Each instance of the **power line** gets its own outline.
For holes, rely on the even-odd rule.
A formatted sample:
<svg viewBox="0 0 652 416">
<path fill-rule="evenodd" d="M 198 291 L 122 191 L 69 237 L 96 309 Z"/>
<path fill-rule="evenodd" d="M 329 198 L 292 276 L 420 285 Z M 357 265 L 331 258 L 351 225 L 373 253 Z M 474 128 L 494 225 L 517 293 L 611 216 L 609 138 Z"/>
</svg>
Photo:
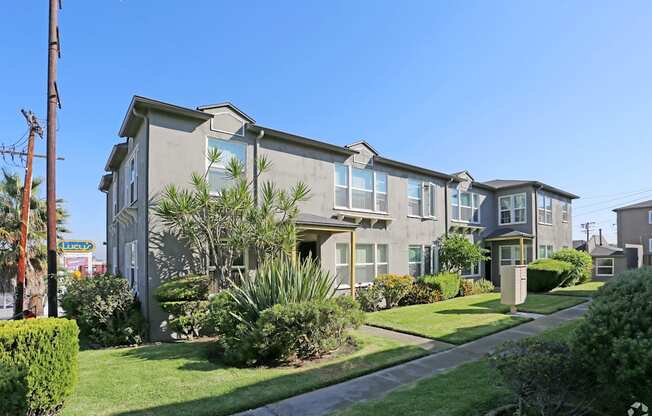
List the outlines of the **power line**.
<svg viewBox="0 0 652 416">
<path fill-rule="evenodd" d="M 633 190 L 607 194 L 600 195 L 596 195 L 587 197 L 582 196 L 580 202 L 587 199 L 595 199 L 606 198 L 614 196 L 630 194 L 633 194 L 644 191 L 652 191 L 652 188 L 641 188 L 639 189 Z"/>
<path fill-rule="evenodd" d="M 649 190 L 637 192 L 635 193 L 622 196 L 599 202 L 594 203 L 581 206 L 576 209 L 582 211 L 582 209 L 594 206 L 598 206 L 619 200 L 633 197 L 633 196 L 651 193 L 652 189 L 649 189 Z"/>
<path fill-rule="evenodd" d="M 575 214 L 574 212 L 573 217 L 588 215 L 589 214 L 606 210 L 610 210 L 621 207 L 621 206 L 646 201 L 647 197 L 643 199 L 638 198 L 634 200 L 626 201 L 619 203 L 619 204 L 608 207 L 601 208 L 586 212 L 579 213 Z"/>
</svg>

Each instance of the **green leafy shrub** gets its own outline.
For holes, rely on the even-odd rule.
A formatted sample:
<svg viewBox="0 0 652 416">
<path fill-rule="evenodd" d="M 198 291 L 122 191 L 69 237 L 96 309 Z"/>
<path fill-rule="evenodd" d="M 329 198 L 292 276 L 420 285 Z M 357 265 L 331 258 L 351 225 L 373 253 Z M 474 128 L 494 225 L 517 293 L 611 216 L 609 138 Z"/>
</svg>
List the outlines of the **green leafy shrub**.
<svg viewBox="0 0 652 416">
<path fill-rule="evenodd" d="M 635 401 L 649 402 L 652 397 L 652 322 L 652 268 L 645 268 L 622 273 L 599 289 L 590 306 L 587 314 L 576 330 L 576 336 L 572 342 L 573 348 L 585 362 L 585 367 L 591 370 L 597 389 L 602 389 L 601 397 L 609 398 L 609 403 L 615 407 L 611 411 L 619 411 Z"/>
<path fill-rule="evenodd" d="M 442 300 L 445 300 L 453 298 L 458 295 L 460 288 L 460 276 L 456 273 L 447 272 L 434 275 L 424 276 L 422 281 L 434 290 L 436 290 L 440 292 L 442 296 Z"/>
<path fill-rule="evenodd" d="M 459 292 L 461 296 L 468 296 L 476 294 L 475 291 L 474 284 L 474 280 L 472 279 L 466 279 L 462 278 L 461 280 L 460 278 L 460 283 Z"/>
<path fill-rule="evenodd" d="M 196 336 L 199 336 L 207 316 L 208 308 L 208 298 L 210 281 L 208 276 L 185 276 L 166 281 L 159 286 L 155 292 L 155 297 L 163 310 L 169 314 L 169 319 L 168 324 L 169 328 L 183 338 L 187 338 L 191 339 Z"/>
<path fill-rule="evenodd" d="M 567 262 L 551 259 L 540 259 L 529 264 L 527 268 L 527 285 L 528 291 L 538 293 L 547 292 L 562 285 L 569 277 L 573 269 L 573 265 Z"/>
<path fill-rule="evenodd" d="M 118 276 L 106 276 L 69 280 L 66 291 L 61 297 L 61 305 L 68 317 L 76 320 L 82 335 L 86 337 L 92 342 L 105 346 L 138 344 L 142 342 L 145 329 L 145 322 L 140 311 L 139 303 L 132 292 L 126 279 Z"/>
<path fill-rule="evenodd" d="M 384 297 L 387 309 L 397 306 L 400 300 L 409 293 L 414 281 L 413 277 L 406 275 L 400 275 L 389 274 L 376 277 L 374 281 L 374 285 L 378 286 Z"/>
<path fill-rule="evenodd" d="M 408 293 L 399 302 L 399 306 L 405 306 L 419 304 L 425 304 L 437 302 L 442 299 L 441 293 L 437 290 L 432 288 L 428 285 L 421 281 L 416 281 L 411 287 Z"/>
<path fill-rule="evenodd" d="M 378 285 L 371 285 L 369 286 L 356 289 L 356 299 L 360 305 L 361 309 L 366 312 L 372 312 L 376 311 L 380 309 L 380 304 L 383 298 L 383 295 Z"/>
<path fill-rule="evenodd" d="M 487 254 L 489 250 L 480 247 L 469 240 L 465 236 L 458 233 L 453 233 L 441 239 L 439 254 L 439 260 L 443 270 L 459 273 L 466 268 L 477 264 L 487 259 Z"/>
<path fill-rule="evenodd" d="M 4 322 L 0 324 L 0 415 L 48 415 L 57 413 L 62 407 L 66 399 L 73 391 L 77 378 L 77 358 L 79 347 L 78 339 L 79 329 L 75 322 L 67 319 L 47 318 Z"/>
<path fill-rule="evenodd" d="M 479 279 L 474 281 L 473 286 L 474 284 L 474 292 L 477 294 L 491 293 L 494 292 L 495 288 L 494 284 L 489 280 L 485 279 Z"/>
<path fill-rule="evenodd" d="M 591 280 L 593 264 L 591 255 L 586 252 L 568 248 L 562 249 L 554 253 L 551 258 L 553 259 L 570 263 L 573 267 L 567 280 L 562 284 L 565 286 L 572 286 L 578 284 L 584 283 Z"/>
<path fill-rule="evenodd" d="M 589 396 L 591 384 L 579 362 L 573 355 L 568 345 L 562 342 L 544 340 L 537 338 L 529 338 L 516 342 L 509 342 L 502 345 L 491 355 L 490 362 L 500 376 L 504 385 L 510 389 L 519 399 L 523 405 L 525 411 L 519 414 L 534 414 L 544 416 L 552 416 L 577 415 L 584 411 L 589 403 Z"/>
</svg>

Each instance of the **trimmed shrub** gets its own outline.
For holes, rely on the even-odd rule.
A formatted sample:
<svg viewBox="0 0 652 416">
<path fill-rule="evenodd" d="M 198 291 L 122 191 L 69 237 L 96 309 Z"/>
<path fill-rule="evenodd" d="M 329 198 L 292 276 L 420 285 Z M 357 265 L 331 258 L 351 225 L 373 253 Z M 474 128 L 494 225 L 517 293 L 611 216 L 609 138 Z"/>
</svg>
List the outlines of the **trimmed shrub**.
<svg viewBox="0 0 652 416">
<path fill-rule="evenodd" d="M 77 364 L 79 328 L 75 322 L 67 319 L 47 318 L 4 322 L 0 324 L 0 415 L 48 415 L 57 413 L 62 407 L 66 399 L 73 391 L 77 378 Z"/>
<path fill-rule="evenodd" d="M 79 279 L 70 279 L 66 287 L 66 291 L 61 297 L 61 305 L 68 317 L 76 320 L 82 335 L 86 337 L 92 342 L 104 346 L 140 344 L 143 340 L 145 329 L 145 322 L 140 311 L 140 307 L 138 301 L 131 290 L 126 279 L 118 276 L 106 276 Z"/>
<path fill-rule="evenodd" d="M 459 292 L 460 296 L 468 296 L 476 294 L 475 292 L 474 283 L 474 279 L 466 279 L 462 278 L 461 280 L 460 278 L 460 283 Z"/>
<path fill-rule="evenodd" d="M 530 338 L 515 342 L 509 342 L 504 344 L 493 353 L 490 358 L 491 363 L 501 377 L 503 384 L 511 390 L 519 399 L 523 405 L 526 414 L 534 414 L 544 416 L 556 416 L 584 414 L 588 401 L 591 384 L 579 362 L 572 354 L 567 344 L 557 341 L 549 341 L 536 338 Z"/>
<path fill-rule="evenodd" d="M 155 297 L 163 310 L 169 314 L 168 327 L 182 338 L 187 338 L 191 339 L 196 336 L 199 336 L 208 312 L 208 298 L 210 281 L 208 276 L 185 276 L 166 281 L 159 286 L 155 292 Z"/>
<path fill-rule="evenodd" d="M 599 289 L 589 307 L 589 311 L 577 329 L 572 344 L 578 356 L 584 360 L 586 368 L 591 371 L 598 390 L 602 390 L 600 397 L 608 398 L 613 412 L 625 409 L 635 401 L 651 403 L 652 395 L 652 300 L 652 268 L 645 268 L 622 273 Z"/>
<path fill-rule="evenodd" d="M 593 267 L 591 255 L 586 252 L 568 248 L 562 249 L 554 253 L 551 258 L 556 260 L 563 261 L 570 263 L 573 267 L 569 275 L 569 278 L 562 284 L 565 286 L 572 286 L 578 284 L 584 283 L 591 280 L 592 274 L 592 267 Z"/>
<path fill-rule="evenodd" d="M 442 296 L 442 300 L 445 300 L 453 298 L 458 295 L 460 288 L 460 276 L 456 273 L 447 272 L 436 275 L 423 276 L 422 281 L 434 290 L 436 290 L 440 292 Z"/>
<path fill-rule="evenodd" d="M 474 281 L 474 290 L 476 294 L 490 293 L 494 292 L 495 288 L 494 284 L 489 280 L 485 279 L 479 279 Z"/>
<path fill-rule="evenodd" d="M 419 304 L 425 304 L 437 302 L 442 299 L 441 294 L 438 290 L 434 290 L 429 286 L 423 282 L 417 280 L 411 287 L 408 293 L 399 301 L 399 305 L 403 306 Z"/>
<path fill-rule="evenodd" d="M 363 323 L 364 317 L 358 304 L 346 296 L 323 301 L 320 300 L 286 304 L 278 304 L 263 311 L 253 325 L 238 319 L 238 305 L 228 293 L 224 290 L 211 301 L 210 310 L 210 319 L 217 331 L 219 351 L 228 364 L 245 365 L 277 364 L 287 362 L 293 359 L 307 359 L 319 357 L 340 347 L 346 339 L 345 332 L 349 327 L 357 327 Z"/>
<path fill-rule="evenodd" d="M 383 299 L 383 295 L 378 285 L 369 285 L 371 286 L 356 288 L 356 299 L 360 305 L 361 309 L 366 312 L 372 312 L 376 311 L 380 309 L 380 304 Z"/>
<path fill-rule="evenodd" d="M 374 285 L 377 285 L 385 298 L 386 305 L 387 309 L 397 306 L 401 299 L 408 294 L 414 282 L 413 276 L 388 274 L 376 277 L 374 281 Z"/>
<path fill-rule="evenodd" d="M 540 259 L 529 264 L 527 268 L 527 291 L 536 293 L 547 292 L 560 286 L 568 279 L 573 269 L 573 265 L 567 262 L 551 259 Z"/>
</svg>

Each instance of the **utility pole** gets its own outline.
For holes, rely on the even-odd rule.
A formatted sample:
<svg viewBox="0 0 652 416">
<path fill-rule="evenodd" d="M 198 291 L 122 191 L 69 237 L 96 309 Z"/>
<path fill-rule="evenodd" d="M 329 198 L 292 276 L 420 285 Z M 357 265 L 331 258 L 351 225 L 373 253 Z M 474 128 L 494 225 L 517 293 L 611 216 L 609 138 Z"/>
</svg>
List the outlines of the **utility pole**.
<svg viewBox="0 0 652 416">
<path fill-rule="evenodd" d="M 61 6 L 60 0 L 49 0 L 48 60 L 47 95 L 47 165 L 46 184 L 47 190 L 46 194 L 47 214 L 47 267 L 48 277 L 47 281 L 48 295 L 48 317 L 58 317 L 57 288 L 57 219 L 56 174 L 56 127 L 57 109 L 60 105 L 57 83 L 57 61 L 60 56 L 60 43 L 58 23 L 58 13 Z"/>
<path fill-rule="evenodd" d="M 24 297 L 26 276 L 27 254 L 27 244 L 29 228 L 29 222 L 32 180 L 32 170 L 34 147 L 35 133 L 42 137 L 42 130 L 34 114 L 30 111 L 21 110 L 29 126 L 29 133 L 25 176 L 22 195 L 21 216 L 21 227 L 20 242 L 17 269 L 15 310 L 15 315 L 22 313 L 24 309 Z"/>
<path fill-rule="evenodd" d="M 595 222 L 589 222 L 581 224 L 581 227 L 586 230 L 586 250 L 587 252 L 591 251 L 589 249 L 590 231 L 592 230 L 592 226 L 596 224 Z"/>
</svg>

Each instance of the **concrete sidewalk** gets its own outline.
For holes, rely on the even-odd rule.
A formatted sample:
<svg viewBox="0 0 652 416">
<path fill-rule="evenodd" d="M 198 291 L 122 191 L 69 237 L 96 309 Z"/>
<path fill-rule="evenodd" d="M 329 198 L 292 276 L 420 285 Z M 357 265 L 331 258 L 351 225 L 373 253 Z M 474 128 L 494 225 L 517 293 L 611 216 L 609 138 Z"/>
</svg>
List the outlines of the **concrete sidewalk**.
<svg viewBox="0 0 652 416">
<path fill-rule="evenodd" d="M 251 410 L 240 413 L 235 416 L 321 416 L 349 406 L 357 402 L 381 398 L 394 389 L 446 371 L 465 363 L 477 360 L 494 350 L 505 341 L 517 340 L 534 335 L 581 317 L 587 311 L 589 302 L 581 304 L 537 319 L 474 341 L 421 358 L 344 382 L 306 393 Z"/>
</svg>

